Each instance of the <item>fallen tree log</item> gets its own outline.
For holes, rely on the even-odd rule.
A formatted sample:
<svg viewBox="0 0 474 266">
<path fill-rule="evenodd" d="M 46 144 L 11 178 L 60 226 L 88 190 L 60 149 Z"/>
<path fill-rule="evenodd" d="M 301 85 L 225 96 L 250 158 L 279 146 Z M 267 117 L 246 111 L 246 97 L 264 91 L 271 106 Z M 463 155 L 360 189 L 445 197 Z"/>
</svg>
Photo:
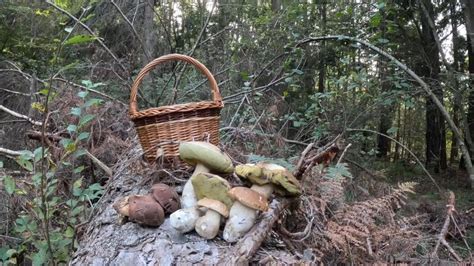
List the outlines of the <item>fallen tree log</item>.
<svg viewBox="0 0 474 266">
<path fill-rule="evenodd" d="M 289 203 L 285 200 L 274 200 L 270 206 L 270 210 L 264 214 L 251 231 L 240 241 L 233 245 L 225 242 L 219 237 L 214 240 L 205 240 L 195 233 L 181 235 L 170 226 L 169 218 L 158 228 L 144 227 L 134 223 L 120 224 L 118 215 L 112 207 L 113 203 L 121 197 L 134 194 L 147 194 L 151 183 L 145 181 L 146 177 L 135 174 L 138 163 L 136 158 L 140 158 L 141 150 L 135 148 L 130 155 L 132 159 L 123 160 L 114 167 L 114 175 L 107 187 L 104 194 L 97 204 L 89 221 L 83 230 L 78 229 L 79 247 L 71 261 L 71 265 L 153 265 L 196 264 L 247 264 L 272 230 L 273 225 L 284 208 Z M 288 258 L 293 256 L 289 254 L 284 255 Z"/>
</svg>

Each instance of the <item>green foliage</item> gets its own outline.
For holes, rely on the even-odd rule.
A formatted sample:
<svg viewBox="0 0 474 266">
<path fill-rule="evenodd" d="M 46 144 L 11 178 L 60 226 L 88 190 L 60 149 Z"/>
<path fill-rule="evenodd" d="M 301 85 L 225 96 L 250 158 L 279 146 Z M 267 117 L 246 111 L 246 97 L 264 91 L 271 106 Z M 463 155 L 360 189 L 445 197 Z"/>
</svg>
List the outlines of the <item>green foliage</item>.
<svg viewBox="0 0 474 266">
<path fill-rule="evenodd" d="M 32 151 L 24 151 L 16 160 L 21 167 L 30 172 L 30 179 L 31 185 L 27 182 L 16 180 L 7 175 L 0 178 L 7 193 L 12 196 L 23 196 L 28 198 L 28 208 L 19 215 L 14 224 L 13 232 L 23 240 L 16 248 L 0 249 L 0 257 L 3 262 L 15 262 L 15 256 L 20 253 L 30 259 L 34 265 L 65 263 L 69 260 L 71 253 L 77 246 L 75 239 L 77 225 L 85 221 L 88 217 L 88 210 L 97 199 L 104 193 L 101 184 L 87 184 L 82 176 L 82 171 L 86 168 L 82 165 L 75 165 L 76 159 L 84 153 L 85 145 L 90 134 L 87 130 L 87 126 L 93 122 L 96 116 L 89 113 L 89 109 L 102 103 L 100 99 L 88 98 L 87 92 L 79 92 L 77 96 L 83 100 L 82 104 L 71 108 L 71 114 L 79 118 L 79 123 L 66 126 L 71 138 L 65 138 L 61 141 L 64 150 L 60 160 L 54 162 L 49 150 L 40 147 Z M 67 181 L 63 171 L 71 171 L 75 179 L 70 191 L 61 191 L 59 184 Z M 86 82 L 89 88 L 98 85 Z"/>
<path fill-rule="evenodd" d="M 327 169 L 327 173 L 324 176 L 324 178 L 340 180 L 344 180 L 347 178 L 352 179 L 353 177 L 348 168 L 348 165 L 345 163 L 340 163 L 333 166 L 329 166 Z"/>
</svg>

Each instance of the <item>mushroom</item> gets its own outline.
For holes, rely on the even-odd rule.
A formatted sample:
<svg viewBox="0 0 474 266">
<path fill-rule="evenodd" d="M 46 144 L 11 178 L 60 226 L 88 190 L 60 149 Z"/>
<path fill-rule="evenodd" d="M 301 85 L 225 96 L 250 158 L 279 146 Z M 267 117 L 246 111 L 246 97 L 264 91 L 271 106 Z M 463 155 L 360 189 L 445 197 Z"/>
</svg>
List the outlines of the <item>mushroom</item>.
<svg viewBox="0 0 474 266">
<path fill-rule="evenodd" d="M 279 165 L 261 162 L 257 164 L 246 164 L 236 166 L 235 173 L 240 177 L 248 180 L 253 184 L 250 189 L 266 199 L 269 199 L 274 190 L 280 194 L 286 196 L 295 196 L 301 194 L 301 189 L 298 180 L 285 168 Z M 247 232 L 248 232 L 255 222 L 257 215 L 257 209 L 243 203 L 239 200 L 234 203 L 230 210 L 230 217 L 225 226 L 223 236 L 227 242 L 234 242 L 236 241 Z M 230 193 L 238 193 L 229 191 L 232 198 L 237 196 Z"/>
<path fill-rule="evenodd" d="M 152 186 L 151 193 L 146 195 L 137 195 L 127 196 L 118 200 L 113 206 L 115 210 L 119 213 L 122 222 L 126 221 L 127 216 L 132 221 L 145 225 L 158 226 L 162 224 L 164 220 L 165 214 L 173 212 L 179 208 L 179 197 L 174 189 L 164 184 L 156 184 Z"/>
<path fill-rule="evenodd" d="M 157 226 L 161 225 L 164 221 L 165 215 L 163 209 L 159 203 L 150 195 L 133 195 L 128 197 L 128 216 L 130 220 L 136 222 L 140 224 L 151 226 Z"/>
<path fill-rule="evenodd" d="M 207 198 L 203 198 L 197 202 L 197 205 L 203 207 L 207 208 L 205 215 L 197 219 L 195 229 L 198 234 L 206 239 L 213 239 L 218 233 L 220 225 L 221 220 L 221 216 L 228 217 L 229 215 L 229 211 L 226 205 L 218 200 Z"/>
<path fill-rule="evenodd" d="M 200 173 L 207 173 L 211 172 L 218 173 L 232 173 L 234 169 L 232 162 L 228 155 L 212 144 L 205 142 L 194 141 L 190 142 L 184 142 L 180 144 L 179 149 L 180 159 L 196 167 L 190 179 L 186 183 L 183 189 L 181 201 L 182 208 L 185 209 L 196 206 L 197 200 L 191 180 L 194 176 Z"/>
<path fill-rule="evenodd" d="M 174 212 L 170 215 L 170 225 L 179 232 L 182 233 L 186 233 L 192 231 L 195 227 L 196 222 L 201 215 L 201 213 L 196 206 L 184 209 L 180 209 Z"/>
<path fill-rule="evenodd" d="M 197 199 L 200 200 L 204 198 L 214 199 L 224 204 L 229 208 L 233 205 L 233 201 L 228 194 L 228 192 L 231 188 L 229 182 L 220 176 L 208 173 L 199 173 L 191 178 L 191 180 Z"/>
<path fill-rule="evenodd" d="M 151 189 L 151 195 L 152 193 L 154 199 L 161 205 L 167 215 L 174 212 L 180 208 L 180 202 L 179 197 L 175 190 L 167 185 L 165 184 L 160 183 L 158 184 L 154 184 Z"/>
<path fill-rule="evenodd" d="M 229 194 L 235 201 L 230 210 L 229 217 L 223 232 L 223 238 L 228 242 L 235 242 L 242 236 L 251 229 L 255 222 L 259 210 L 264 211 L 268 210 L 268 204 L 267 197 L 250 188 L 242 187 L 234 187 L 229 192 Z"/>
</svg>

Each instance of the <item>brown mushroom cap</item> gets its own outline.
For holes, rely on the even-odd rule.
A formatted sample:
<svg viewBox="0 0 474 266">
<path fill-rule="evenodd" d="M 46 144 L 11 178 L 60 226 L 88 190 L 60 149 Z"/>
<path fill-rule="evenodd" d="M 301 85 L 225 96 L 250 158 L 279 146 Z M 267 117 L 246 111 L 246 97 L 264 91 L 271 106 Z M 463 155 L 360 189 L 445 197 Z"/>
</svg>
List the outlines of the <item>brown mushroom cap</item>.
<svg viewBox="0 0 474 266">
<path fill-rule="evenodd" d="M 146 196 L 138 195 L 134 195 L 129 197 L 128 204 L 129 202 L 129 216 L 130 220 L 142 224 L 152 226 L 157 226 L 161 225 L 164 221 L 164 217 L 165 217 L 163 209 L 159 203 L 150 195 L 144 195 Z"/>
<path fill-rule="evenodd" d="M 153 197 L 162 207 L 167 214 L 175 212 L 176 210 L 180 209 L 180 199 L 178 195 L 174 189 L 165 184 L 159 183 L 158 184 L 154 184 L 151 189 L 151 194 L 152 192 Z"/>
<path fill-rule="evenodd" d="M 229 215 L 229 211 L 226 205 L 220 201 L 208 198 L 203 198 L 197 202 L 197 205 L 200 206 L 213 210 L 217 212 L 223 216 L 227 218 Z"/>
<path fill-rule="evenodd" d="M 229 196 L 235 200 L 239 201 L 239 202 L 248 207 L 254 209 L 264 211 L 268 210 L 268 201 L 266 197 L 255 191 L 249 188 L 245 187 L 235 187 L 228 191 Z"/>
</svg>

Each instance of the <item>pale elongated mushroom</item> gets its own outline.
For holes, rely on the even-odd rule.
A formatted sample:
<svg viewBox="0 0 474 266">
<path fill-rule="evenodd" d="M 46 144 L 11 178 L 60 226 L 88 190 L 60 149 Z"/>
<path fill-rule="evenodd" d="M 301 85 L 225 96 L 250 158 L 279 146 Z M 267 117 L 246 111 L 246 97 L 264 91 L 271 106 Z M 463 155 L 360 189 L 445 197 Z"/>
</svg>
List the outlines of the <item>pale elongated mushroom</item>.
<svg viewBox="0 0 474 266">
<path fill-rule="evenodd" d="M 206 239 L 212 239 L 218 234 L 221 221 L 221 216 L 228 217 L 229 211 L 226 205 L 220 201 L 208 198 L 203 198 L 197 202 L 197 205 L 203 207 L 207 208 L 206 214 L 203 216 L 197 219 L 195 226 L 196 232 L 202 237 Z"/>
<path fill-rule="evenodd" d="M 200 173 L 207 173 L 211 172 L 216 173 L 232 173 L 234 169 L 232 162 L 228 155 L 212 144 L 205 142 L 194 141 L 192 142 L 182 142 L 179 147 L 180 159 L 196 167 L 190 179 L 186 183 L 183 189 L 181 200 L 181 205 L 183 209 L 193 207 L 197 204 L 197 200 L 191 180 L 194 176 Z"/>
<path fill-rule="evenodd" d="M 300 185 L 296 178 L 285 168 L 277 164 L 259 163 L 257 164 L 248 164 L 236 166 L 235 173 L 240 177 L 249 181 L 253 184 L 249 190 L 254 191 L 264 198 L 269 199 L 275 189 L 280 195 L 291 196 L 295 196 L 301 194 L 301 190 Z M 240 201 L 234 203 L 230 210 L 230 216 L 224 229 L 223 237 L 228 242 L 235 242 L 252 228 L 257 218 L 258 210 L 247 205 Z M 250 194 L 252 192 L 246 192 Z"/>
</svg>

